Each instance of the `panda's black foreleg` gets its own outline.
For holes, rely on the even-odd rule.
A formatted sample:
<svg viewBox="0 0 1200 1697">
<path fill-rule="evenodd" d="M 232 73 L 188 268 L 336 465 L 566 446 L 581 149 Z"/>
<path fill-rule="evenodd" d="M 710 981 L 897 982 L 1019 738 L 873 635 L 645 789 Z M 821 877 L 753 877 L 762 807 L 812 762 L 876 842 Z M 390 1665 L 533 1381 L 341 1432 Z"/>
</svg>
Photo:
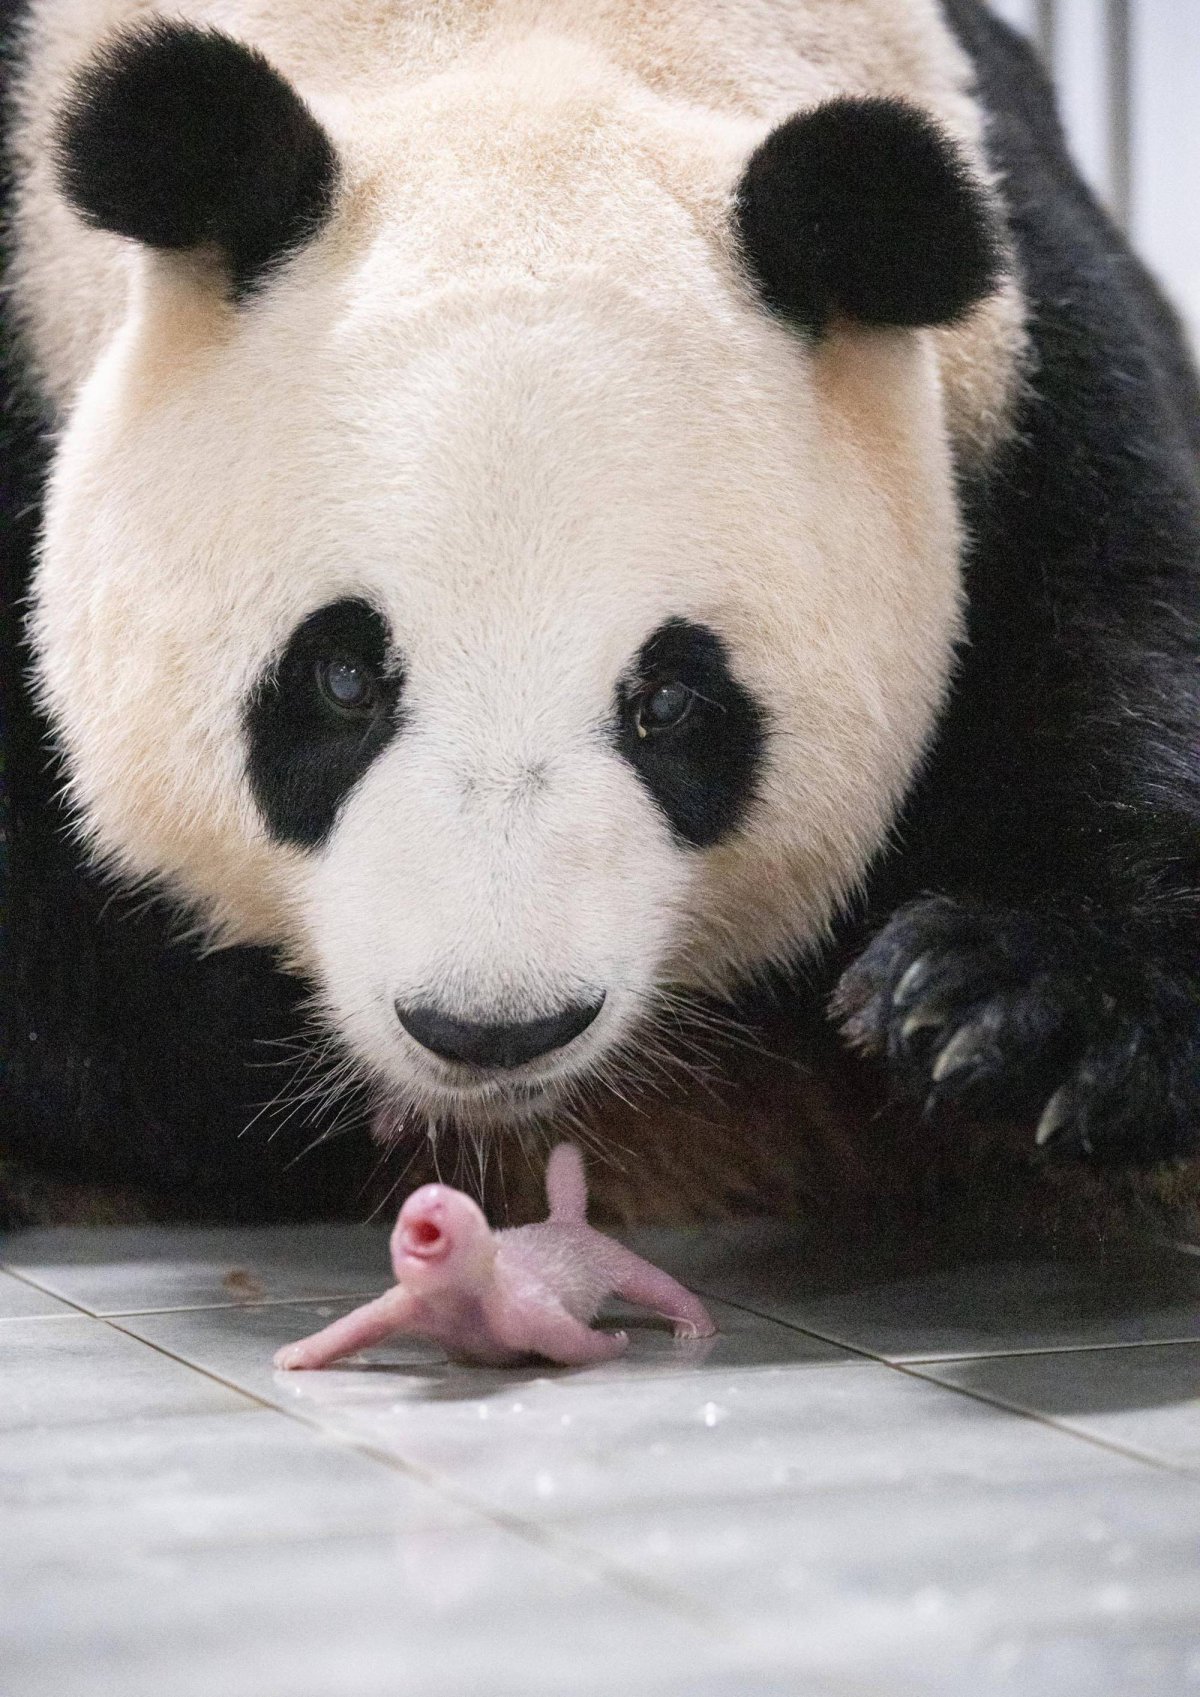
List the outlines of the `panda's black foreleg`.
<svg viewBox="0 0 1200 1697">
<path fill-rule="evenodd" d="M 1037 1146 L 1050 1153 L 1137 1164 L 1200 1153 L 1200 918 L 1184 913 L 1172 919 L 1064 902 L 1025 910 L 932 896 L 901 907 L 842 978 L 833 1007 L 850 1042 L 883 1060 L 899 1089 L 934 1109 L 950 1103 L 976 1118 L 1028 1121 Z"/>
<path fill-rule="evenodd" d="M 974 3 L 946 9 L 974 63 L 991 116 L 987 141 L 1003 187 L 1029 315 L 1029 373 L 1010 439 L 987 466 L 962 466 L 968 637 L 936 744 L 866 892 L 876 936 L 842 978 L 834 1007 L 851 1040 L 880 1059 L 898 1088 L 934 1109 L 952 1103 L 971 1118 L 1013 1122 L 1044 1150 L 1134 1165 L 1200 1152 L 1200 386 L 1174 313 L 1070 168 L 1048 88 L 1028 51 Z"/>
</svg>

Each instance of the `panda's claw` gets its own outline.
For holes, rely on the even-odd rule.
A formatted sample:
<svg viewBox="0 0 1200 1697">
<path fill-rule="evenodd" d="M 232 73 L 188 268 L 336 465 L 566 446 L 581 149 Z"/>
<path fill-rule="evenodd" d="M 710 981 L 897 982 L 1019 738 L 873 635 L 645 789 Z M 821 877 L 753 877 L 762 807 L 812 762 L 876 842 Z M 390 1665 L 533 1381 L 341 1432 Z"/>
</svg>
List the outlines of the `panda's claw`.
<svg viewBox="0 0 1200 1697">
<path fill-rule="evenodd" d="M 1146 1162 L 1200 1155 L 1200 977 L 1191 940 L 1132 918 L 1073 909 L 1032 911 L 934 896 L 898 909 L 846 973 L 831 1008 L 856 1046 L 882 1061 L 893 1087 L 923 1107 L 931 1121 L 950 1107 L 963 1119 L 1029 1126 L 1030 1147 L 1045 1157 Z"/>
<path fill-rule="evenodd" d="M 1058 1088 L 1049 1099 L 1038 1122 L 1035 1134 L 1035 1143 L 1038 1148 L 1047 1149 L 1062 1141 L 1064 1132 L 1075 1120 L 1075 1093 L 1069 1084 Z"/>
<path fill-rule="evenodd" d="M 976 1020 L 961 1027 L 941 1049 L 932 1067 L 931 1080 L 934 1085 L 941 1085 L 956 1074 L 976 1071 L 991 1049 L 984 1021 Z"/>
<path fill-rule="evenodd" d="M 851 967 L 832 1006 L 854 1046 L 881 1060 L 896 1090 L 922 1105 L 931 1119 L 951 1106 L 969 1120 L 1027 1125 L 1030 1145 L 1045 1156 L 1150 1161 L 1200 1153 L 1200 1114 L 1194 1109 L 1200 1072 L 1200 974 L 1188 958 L 1181 970 L 1159 932 L 1113 931 L 1113 916 L 1001 909 L 931 897 L 901 908 Z"/>
<path fill-rule="evenodd" d="M 947 1011 L 943 1008 L 929 1004 L 917 1009 L 906 1017 L 900 1029 L 900 1041 L 903 1046 L 910 1045 L 914 1038 L 926 1031 L 939 1029 L 944 1026 L 947 1020 Z"/>
<path fill-rule="evenodd" d="M 918 995 L 930 978 L 932 969 L 928 957 L 922 956 L 910 964 L 902 974 L 892 994 L 892 1005 L 897 1009 L 902 1009 Z"/>
</svg>

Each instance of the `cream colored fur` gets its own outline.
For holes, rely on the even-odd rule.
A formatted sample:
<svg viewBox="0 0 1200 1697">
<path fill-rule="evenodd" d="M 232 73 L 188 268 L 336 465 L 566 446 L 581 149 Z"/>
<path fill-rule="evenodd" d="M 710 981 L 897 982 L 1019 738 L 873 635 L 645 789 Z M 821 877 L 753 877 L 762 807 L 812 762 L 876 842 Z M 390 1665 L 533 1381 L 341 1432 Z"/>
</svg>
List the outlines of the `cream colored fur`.
<svg viewBox="0 0 1200 1697">
<path fill-rule="evenodd" d="M 14 293 L 41 381 L 62 416 L 34 614 L 42 684 L 68 752 L 72 791 L 92 843 L 128 878 L 166 881 L 221 938 L 273 941 L 316 977 L 332 1019 L 393 1091 L 425 1109 L 449 1104 L 452 1080 L 397 1030 L 392 1000 L 434 999 L 466 1015 L 537 1014 L 604 988 L 602 1017 L 544 1077 L 613 1056 L 665 981 L 721 986 L 814 943 L 883 840 L 942 704 L 960 631 L 959 543 L 950 451 L 981 452 L 1004 427 L 1022 348 L 1018 296 L 1008 290 L 953 333 L 839 333 L 815 350 L 766 315 L 739 272 L 729 236 L 729 199 L 744 160 L 773 123 L 834 93 L 899 92 L 936 114 L 978 164 L 978 116 L 933 0 L 766 0 L 396 6 L 394 0 L 246 1 L 177 10 L 259 44 L 308 99 L 338 145 L 344 181 L 331 226 L 247 309 L 226 305 L 209 264 L 147 255 L 84 228 L 52 191 L 45 119 L 76 63 L 111 27 L 153 9 L 109 0 L 37 0 L 25 89 Z M 307 612 L 342 595 L 365 595 L 385 612 L 405 660 L 409 727 L 371 767 L 321 853 L 280 849 L 266 837 L 245 782 L 241 708 L 253 680 Z M 763 790 L 745 830 L 705 855 L 681 849 L 603 734 L 616 680 L 653 628 L 676 615 L 716 628 L 772 724 Z"/>
<path fill-rule="evenodd" d="M 470 231 L 458 168 L 467 166 L 487 207 L 499 211 L 493 189 L 517 211 L 514 227 L 493 218 L 493 262 L 526 273 L 534 257 L 522 236 L 560 218 L 555 189 L 567 159 L 589 217 L 570 234 L 602 248 L 641 206 L 608 193 L 612 222 L 593 214 L 590 193 L 602 188 L 615 153 L 639 171 L 645 187 L 677 198 L 714 246 L 726 242 L 729 165 L 783 117 L 841 93 L 904 96 L 937 117 L 985 176 L 969 70 L 932 0 L 652 0 L 443 0 L 412 7 L 387 0 L 231 0 L 163 6 L 144 0 L 33 0 L 15 146 L 19 168 L 15 294 L 47 394 L 65 408 L 126 310 L 130 255 L 116 239 L 83 228 L 55 191 L 48 135 L 61 96 L 82 59 L 121 26 L 158 13 L 216 25 L 263 49 L 325 119 L 349 160 L 359 208 L 368 219 L 390 200 L 413 206 L 418 186 L 406 191 L 404 172 L 454 188 L 454 201 L 426 232 L 425 257 L 431 272 L 460 264 L 463 231 Z M 938 340 L 948 415 L 959 446 L 982 451 L 1004 430 L 1025 341 L 1019 291 L 1011 286 Z M 493 134 L 507 119 L 542 136 L 547 146 L 521 147 L 519 133 Z"/>
</svg>

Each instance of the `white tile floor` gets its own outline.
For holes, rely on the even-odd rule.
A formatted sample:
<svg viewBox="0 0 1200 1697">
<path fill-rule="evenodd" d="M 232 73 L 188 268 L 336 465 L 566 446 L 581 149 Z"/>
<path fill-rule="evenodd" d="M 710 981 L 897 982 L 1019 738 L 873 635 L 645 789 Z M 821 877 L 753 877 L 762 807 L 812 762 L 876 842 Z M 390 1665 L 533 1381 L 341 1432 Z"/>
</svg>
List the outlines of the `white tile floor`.
<svg viewBox="0 0 1200 1697">
<path fill-rule="evenodd" d="M 585 1372 L 498 1372 L 449 1367 L 431 1348 L 401 1343 L 337 1372 L 284 1376 L 271 1369 L 271 1351 L 384 1283 L 384 1235 L 371 1229 L 46 1231 L 0 1239 L 0 1697 L 408 1697 L 738 1696 L 1181 1697 L 1200 1686 L 1200 1268 L 1164 1249 L 1135 1276 L 1026 1263 L 923 1278 L 809 1268 L 789 1228 L 744 1227 L 695 1235 L 647 1234 L 643 1245 L 714 1298 L 720 1338 L 685 1346 L 640 1323 L 626 1361 Z"/>
</svg>

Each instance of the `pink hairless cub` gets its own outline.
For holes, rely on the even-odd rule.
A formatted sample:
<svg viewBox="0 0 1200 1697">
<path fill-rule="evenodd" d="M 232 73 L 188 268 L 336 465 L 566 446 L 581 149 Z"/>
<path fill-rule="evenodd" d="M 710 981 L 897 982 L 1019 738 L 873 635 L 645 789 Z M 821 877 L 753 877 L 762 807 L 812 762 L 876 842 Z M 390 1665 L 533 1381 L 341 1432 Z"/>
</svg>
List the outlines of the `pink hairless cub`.
<svg viewBox="0 0 1200 1697">
<path fill-rule="evenodd" d="M 318 1368 L 400 1332 L 438 1343 L 454 1358 L 486 1365 L 508 1365 L 536 1355 L 562 1365 L 581 1366 L 617 1357 L 627 1347 L 627 1335 L 593 1330 L 589 1324 L 609 1294 L 655 1311 L 672 1321 L 676 1338 L 710 1337 L 717 1329 L 703 1304 L 676 1280 L 586 1224 L 586 1183 L 579 1150 L 564 1142 L 552 1152 L 547 1171 L 549 1219 L 539 1224 L 492 1232 L 478 1206 L 462 1192 L 434 1183 L 415 1192 L 402 1207 L 390 1244 L 396 1287 L 312 1336 L 278 1351 L 274 1364 L 282 1369 Z"/>
</svg>

